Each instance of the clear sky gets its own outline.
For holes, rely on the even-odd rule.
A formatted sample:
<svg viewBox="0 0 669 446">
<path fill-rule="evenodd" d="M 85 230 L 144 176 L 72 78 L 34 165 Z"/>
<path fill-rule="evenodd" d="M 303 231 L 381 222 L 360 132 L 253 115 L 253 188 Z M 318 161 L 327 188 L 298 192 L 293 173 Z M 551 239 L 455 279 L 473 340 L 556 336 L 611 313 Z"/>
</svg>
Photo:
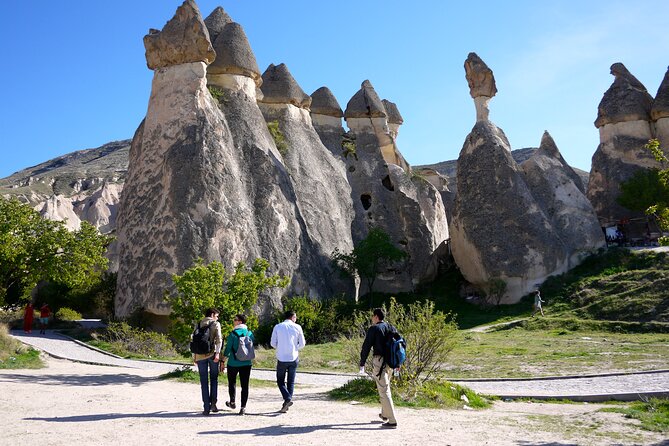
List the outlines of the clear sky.
<svg viewBox="0 0 669 446">
<path fill-rule="evenodd" d="M 513 149 L 538 146 L 544 129 L 549 131 L 569 164 L 588 171 L 599 138 L 593 123 L 601 97 L 613 80 L 608 69 L 613 62 L 623 62 L 654 96 L 669 64 L 669 0 L 488 1 L 302 0 L 199 0 L 198 4 L 204 17 L 220 4 L 245 30 L 262 72 L 271 63 L 285 63 L 307 94 L 324 85 L 331 89 L 343 108 L 365 78 L 370 80 L 381 97 L 395 102 L 404 118 L 397 144 L 407 160 L 414 165 L 456 159 L 476 116 L 464 75 L 463 63 L 470 51 L 476 52 L 494 72 L 499 92 L 490 104 L 490 118 L 507 134 Z M 0 2 L 0 43 L 2 98 L 0 113 L 0 177 L 72 151 L 97 147 L 110 141 L 130 138 L 146 112 L 153 73 L 146 67 L 142 38 L 151 27 L 161 29 L 182 2 L 178 0 L 65 0 L 7 0 Z"/>
</svg>

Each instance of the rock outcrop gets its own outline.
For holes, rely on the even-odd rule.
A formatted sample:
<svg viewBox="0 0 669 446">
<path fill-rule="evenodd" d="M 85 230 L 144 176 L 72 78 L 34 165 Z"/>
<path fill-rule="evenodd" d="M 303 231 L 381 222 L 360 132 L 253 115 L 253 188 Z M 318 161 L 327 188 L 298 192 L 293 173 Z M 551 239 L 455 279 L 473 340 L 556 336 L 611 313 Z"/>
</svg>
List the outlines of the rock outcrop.
<svg viewBox="0 0 669 446">
<path fill-rule="evenodd" d="M 468 56 L 464 64 L 466 77 L 470 90 L 470 96 L 474 99 L 476 111 L 476 121 L 487 121 L 489 116 L 489 110 L 488 106 L 489 102 L 496 94 L 497 90 L 493 72 L 477 54 L 472 52 Z"/>
<path fill-rule="evenodd" d="M 470 53 L 465 66 L 466 76 L 477 111 L 477 122 L 465 142 L 457 163 L 457 184 L 450 229 L 453 258 L 467 280 L 488 294 L 500 279 L 506 286 L 500 303 L 515 303 L 551 275 L 563 273 L 580 262 L 584 257 L 603 245 L 604 241 L 593 211 L 583 193 L 583 186 L 578 176 L 565 162 L 552 139 L 546 132 L 541 147 L 520 167 L 512 157 L 510 144 L 503 131 L 488 120 L 487 102 L 495 91 L 493 74 L 475 54 Z"/>
<path fill-rule="evenodd" d="M 596 214 L 592 205 L 585 195 L 585 191 L 580 178 L 565 161 L 549 133 L 545 132 L 542 138 L 540 147 L 530 158 L 521 164 L 525 181 L 535 199 L 549 220 L 553 229 L 553 234 L 561 240 L 565 247 L 569 256 L 568 268 L 576 266 L 586 257 L 605 245 L 603 234 Z"/>
<path fill-rule="evenodd" d="M 655 120 L 655 136 L 660 141 L 661 147 L 669 147 L 669 67 L 659 87 L 651 109 L 651 117 L 654 122 Z"/>
<path fill-rule="evenodd" d="M 442 251 L 437 250 L 448 238 L 448 225 L 440 194 L 428 181 L 411 173 L 411 168 L 401 155 L 388 128 L 387 113 L 382 102 L 369 81 L 364 81 L 360 89 L 348 103 L 344 115 L 350 131 L 339 144 L 344 146 L 343 155 L 347 165 L 348 180 L 351 185 L 355 217 L 353 228 L 353 242 L 362 241 L 371 227 L 378 226 L 389 234 L 394 242 L 405 249 L 408 254 L 405 264 L 391 267 L 381 273 L 377 281 L 379 291 L 405 291 L 413 289 L 418 283 L 432 279 Z M 338 149 L 336 142 L 330 142 L 330 149 L 334 154 Z M 317 131 L 322 132 L 322 127 L 316 127 Z"/>
<path fill-rule="evenodd" d="M 216 56 L 210 40 L 208 32 L 197 6 L 193 0 L 186 0 L 177 10 L 174 17 L 165 25 L 162 31 L 152 29 L 144 38 L 146 53 L 147 66 L 153 70 L 182 64 L 198 62 L 211 63 Z"/>
<path fill-rule="evenodd" d="M 654 135 L 650 115 L 653 100 L 644 87 L 621 63 L 616 63 L 611 66 L 611 72 L 615 77 L 613 84 L 604 94 L 598 108 L 598 116 L 595 122 L 600 134 L 600 143 L 592 159 L 592 167 L 588 186 L 587 195 L 596 210 L 601 226 L 612 226 L 624 219 L 644 217 L 644 213 L 630 211 L 617 203 L 621 183 L 628 180 L 640 169 L 660 167 L 652 155 L 644 146 Z"/>
<path fill-rule="evenodd" d="M 208 262 L 219 259 L 228 269 L 240 261 L 248 263 L 261 256 L 269 261 L 271 271 L 291 277 L 288 293 L 328 298 L 341 291 L 355 292 L 350 283 L 343 284 L 331 270 L 329 255 L 336 248 L 346 252 L 352 249 L 350 228 L 353 215 L 349 195 L 343 163 L 335 159 L 322 144 L 311 124 L 308 109 L 310 98 L 303 93 L 284 65 L 272 67 L 264 82 L 257 71 L 257 64 L 242 28 L 228 17 L 222 9 L 217 9 L 207 20 L 215 27 L 217 62 L 208 66 L 202 61 L 165 66 L 155 71 L 147 115 L 133 138 L 126 184 L 123 192 L 118 220 L 118 235 L 120 263 L 116 301 L 117 314 L 124 317 L 136 307 L 163 318 L 170 310 L 163 296 L 172 289 L 171 275 L 181 273 L 199 257 Z M 284 134 L 287 151 L 282 153 L 272 136 L 257 102 L 256 89 L 262 82 L 265 89 L 262 105 Z M 278 305 L 284 290 L 276 290 L 263 297 L 261 307 Z M 175 41 L 174 48 L 159 48 L 169 54 L 179 51 L 183 43 L 177 36 L 166 34 L 164 41 Z M 147 58 L 161 59 L 160 55 L 147 54 Z M 202 32 L 199 37 L 206 40 L 209 34 Z M 195 42 L 196 47 L 205 47 L 204 42 Z"/>
</svg>

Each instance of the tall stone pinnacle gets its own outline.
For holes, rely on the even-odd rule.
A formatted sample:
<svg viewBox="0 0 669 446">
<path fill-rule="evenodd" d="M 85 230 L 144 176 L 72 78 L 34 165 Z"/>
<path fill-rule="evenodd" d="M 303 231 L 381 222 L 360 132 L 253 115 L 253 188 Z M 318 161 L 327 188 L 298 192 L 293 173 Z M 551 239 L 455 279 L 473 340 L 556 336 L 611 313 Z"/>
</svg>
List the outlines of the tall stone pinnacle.
<svg viewBox="0 0 669 446">
<path fill-rule="evenodd" d="M 312 101 L 310 109 L 312 114 L 320 114 L 339 118 L 343 117 L 343 112 L 337 100 L 329 88 L 323 86 L 316 90 L 311 95 Z"/>
<path fill-rule="evenodd" d="M 465 74 L 470 90 L 470 96 L 474 99 L 476 110 L 476 121 L 487 121 L 489 114 L 488 104 L 490 100 L 497 92 L 494 76 L 492 71 L 475 52 L 470 52 L 464 64 Z"/>
<path fill-rule="evenodd" d="M 210 40 L 209 34 L 197 6 L 193 0 L 186 0 L 176 11 L 175 16 L 167 22 L 162 31 L 152 29 L 144 38 L 146 53 L 147 66 L 153 70 L 170 66 L 194 62 L 202 62 L 209 64 L 215 59 L 216 55 Z"/>
<path fill-rule="evenodd" d="M 599 128 L 607 124 L 612 124 L 629 121 L 650 121 L 650 111 L 652 106 L 653 100 L 652 96 L 648 93 L 645 87 L 637 78 L 632 75 L 622 63 L 614 63 L 611 67 L 611 74 L 615 76 L 615 80 L 609 89 L 605 92 L 601 101 L 598 107 L 598 115 L 594 125 Z"/>
<path fill-rule="evenodd" d="M 656 120 L 663 118 L 669 118 L 669 68 L 668 68 L 656 94 L 651 111 L 651 119 Z"/>
<path fill-rule="evenodd" d="M 263 74 L 262 79 L 263 83 L 261 89 L 264 96 L 261 102 L 266 103 L 276 103 L 291 104 L 301 108 L 309 108 L 312 98 L 305 93 L 293 77 L 284 63 L 282 63 L 277 66 L 270 64 Z"/>
<path fill-rule="evenodd" d="M 349 100 L 344 114 L 345 118 L 354 118 L 387 117 L 386 111 L 380 98 L 369 80 L 365 80 L 361 85 L 361 89 Z"/>
</svg>

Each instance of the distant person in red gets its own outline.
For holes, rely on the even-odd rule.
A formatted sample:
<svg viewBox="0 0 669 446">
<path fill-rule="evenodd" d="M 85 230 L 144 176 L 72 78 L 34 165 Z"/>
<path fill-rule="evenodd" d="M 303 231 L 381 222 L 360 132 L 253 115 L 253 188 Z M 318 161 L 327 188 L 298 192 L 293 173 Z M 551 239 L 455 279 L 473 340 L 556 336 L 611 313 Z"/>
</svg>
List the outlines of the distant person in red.
<svg viewBox="0 0 669 446">
<path fill-rule="evenodd" d="M 24 316 L 24 323 L 23 327 L 25 333 L 31 333 L 32 331 L 32 327 L 34 315 L 34 308 L 32 302 L 31 302 L 29 303 L 28 303 L 25 309 Z"/>
<path fill-rule="evenodd" d="M 44 303 L 40 309 L 40 334 L 45 334 L 45 331 L 49 321 L 49 318 L 51 314 L 51 310 L 48 304 Z"/>
</svg>

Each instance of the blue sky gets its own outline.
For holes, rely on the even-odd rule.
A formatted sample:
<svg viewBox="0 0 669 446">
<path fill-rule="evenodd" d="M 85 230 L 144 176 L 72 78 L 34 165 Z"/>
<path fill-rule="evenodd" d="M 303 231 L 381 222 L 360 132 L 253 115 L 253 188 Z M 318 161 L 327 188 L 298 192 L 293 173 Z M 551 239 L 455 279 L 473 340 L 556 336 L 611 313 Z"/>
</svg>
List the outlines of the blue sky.
<svg viewBox="0 0 669 446">
<path fill-rule="evenodd" d="M 396 102 L 404 118 L 397 144 L 408 161 L 413 165 L 456 159 L 476 116 L 464 75 L 463 63 L 470 51 L 476 52 L 494 72 L 499 92 L 490 105 L 490 118 L 506 132 L 513 149 L 539 145 L 543 131 L 548 129 L 569 164 L 588 171 L 599 137 L 593 124 L 602 95 L 614 79 L 608 71 L 613 62 L 623 62 L 654 96 L 669 64 L 669 33 L 666 28 L 669 6 L 667 0 L 610 1 L 480 1 L 476 2 L 368 0 L 197 1 L 204 17 L 219 5 L 244 27 L 262 72 L 271 63 L 285 63 L 307 94 L 326 84 L 344 107 L 364 79 L 369 79 L 381 97 Z M 1 149 L 0 177 L 72 151 L 96 147 L 110 141 L 131 138 L 147 109 L 152 73 L 146 66 L 142 39 L 150 27 L 161 29 L 182 1 L 174 0 L 109 1 L 69 0 L 62 2 L 39 0 L 7 0 L 0 3 L 0 37 L 2 104 L 0 111 Z"/>
</svg>

